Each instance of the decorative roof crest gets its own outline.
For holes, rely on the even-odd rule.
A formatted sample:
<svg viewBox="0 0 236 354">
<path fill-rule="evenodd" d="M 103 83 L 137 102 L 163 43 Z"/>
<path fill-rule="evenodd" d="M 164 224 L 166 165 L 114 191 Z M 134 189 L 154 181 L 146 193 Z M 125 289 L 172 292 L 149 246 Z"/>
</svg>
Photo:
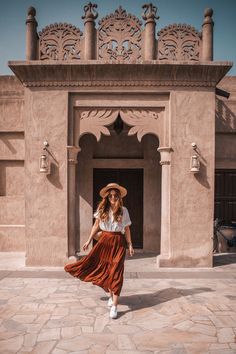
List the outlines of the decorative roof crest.
<svg viewBox="0 0 236 354">
<path fill-rule="evenodd" d="M 82 17 L 82 19 L 85 19 L 85 24 L 88 21 L 93 21 L 98 17 L 98 13 L 95 9 L 97 8 L 97 4 L 92 4 L 90 1 L 88 4 L 84 6 L 84 9 L 85 13 Z"/>
<path fill-rule="evenodd" d="M 151 3 L 147 4 L 145 4 L 141 7 L 144 9 L 145 9 L 142 15 L 142 18 L 147 22 L 145 23 L 152 22 L 156 19 L 159 19 L 159 16 L 157 16 L 157 7 L 155 6 Z"/>
</svg>

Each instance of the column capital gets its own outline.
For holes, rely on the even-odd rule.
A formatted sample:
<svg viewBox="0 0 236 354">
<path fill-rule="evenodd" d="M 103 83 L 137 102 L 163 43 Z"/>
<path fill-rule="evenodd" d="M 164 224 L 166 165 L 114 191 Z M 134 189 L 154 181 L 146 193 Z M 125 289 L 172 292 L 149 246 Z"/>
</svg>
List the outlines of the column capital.
<svg viewBox="0 0 236 354">
<path fill-rule="evenodd" d="M 77 156 L 78 152 L 82 151 L 81 150 L 81 148 L 76 146 L 67 146 L 68 156 L 68 162 L 72 164 L 77 164 L 78 160 L 77 162 Z"/>
<path fill-rule="evenodd" d="M 159 152 L 160 152 L 161 158 L 160 163 L 159 161 L 160 165 L 170 165 L 171 163 L 171 155 L 170 153 L 174 150 L 170 147 L 160 147 L 156 150 Z"/>
</svg>

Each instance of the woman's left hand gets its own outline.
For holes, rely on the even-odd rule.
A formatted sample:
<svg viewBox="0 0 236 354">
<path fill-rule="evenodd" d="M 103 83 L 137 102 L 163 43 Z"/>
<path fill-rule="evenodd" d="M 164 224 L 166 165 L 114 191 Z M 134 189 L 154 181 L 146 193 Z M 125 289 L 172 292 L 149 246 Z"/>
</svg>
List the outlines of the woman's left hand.
<svg viewBox="0 0 236 354">
<path fill-rule="evenodd" d="M 133 256 L 134 254 L 134 250 L 132 245 L 133 244 L 129 245 L 129 252 L 130 256 Z"/>
</svg>

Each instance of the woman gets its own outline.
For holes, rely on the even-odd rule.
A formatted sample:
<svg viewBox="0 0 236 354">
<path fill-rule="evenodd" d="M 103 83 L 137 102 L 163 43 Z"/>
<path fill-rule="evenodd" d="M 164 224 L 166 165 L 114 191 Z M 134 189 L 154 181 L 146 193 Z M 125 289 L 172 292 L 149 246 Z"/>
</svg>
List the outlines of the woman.
<svg viewBox="0 0 236 354">
<path fill-rule="evenodd" d="M 123 207 L 123 203 L 122 198 L 127 194 L 127 190 L 123 187 L 115 183 L 111 183 L 101 189 L 99 194 L 102 198 L 94 214 L 95 220 L 94 224 L 87 242 L 83 245 L 83 249 L 86 250 L 94 237 L 98 241 L 86 257 L 74 263 L 66 265 L 64 269 L 72 275 L 79 278 L 81 280 L 91 282 L 95 285 L 102 287 L 107 293 L 108 291 L 110 295 L 107 306 L 111 307 L 110 312 L 110 318 L 117 318 L 117 306 L 123 283 L 124 263 L 126 251 L 126 246 L 128 243 L 129 253 L 133 257 L 134 251 L 131 240 L 130 226 L 131 222 L 127 208 Z"/>
</svg>

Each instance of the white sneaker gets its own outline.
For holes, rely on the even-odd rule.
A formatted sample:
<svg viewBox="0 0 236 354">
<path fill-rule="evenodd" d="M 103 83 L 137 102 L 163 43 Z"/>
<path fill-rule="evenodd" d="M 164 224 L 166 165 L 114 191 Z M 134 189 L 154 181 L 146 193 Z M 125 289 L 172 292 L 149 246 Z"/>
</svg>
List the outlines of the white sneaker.
<svg viewBox="0 0 236 354">
<path fill-rule="evenodd" d="M 109 299 L 107 305 L 109 307 L 111 307 L 113 305 L 113 301 L 112 297 L 109 297 Z"/>
<path fill-rule="evenodd" d="M 117 306 L 113 305 L 112 305 L 110 312 L 110 313 L 109 317 L 113 319 L 117 318 Z"/>
</svg>

